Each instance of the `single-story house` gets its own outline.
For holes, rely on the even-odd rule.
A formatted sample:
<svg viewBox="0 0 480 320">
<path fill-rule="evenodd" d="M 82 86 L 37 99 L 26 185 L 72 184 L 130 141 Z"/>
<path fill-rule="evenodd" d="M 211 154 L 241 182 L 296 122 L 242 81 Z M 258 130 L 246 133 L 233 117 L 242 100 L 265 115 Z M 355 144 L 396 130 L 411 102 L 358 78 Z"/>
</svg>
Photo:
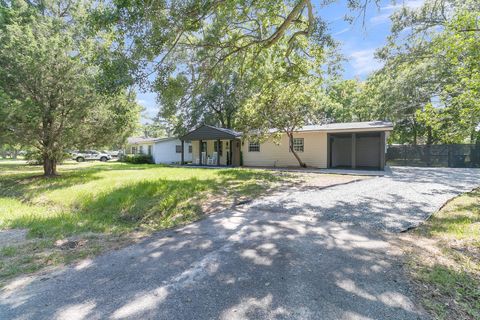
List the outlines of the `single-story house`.
<svg viewBox="0 0 480 320">
<path fill-rule="evenodd" d="M 154 163 L 159 164 L 173 164 L 182 162 L 182 154 L 183 156 L 183 162 L 190 162 L 192 159 L 192 146 L 190 142 L 181 141 L 177 138 L 147 138 L 133 137 L 127 139 L 127 145 L 125 151 L 126 154 L 144 154 L 152 156 Z M 183 147 L 183 153 L 182 150 L 182 145 Z"/>
<path fill-rule="evenodd" d="M 366 122 L 336 123 L 319 125 L 309 125 L 295 131 L 293 144 L 295 150 L 306 165 L 315 168 L 385 169 L 386 138 L 393 129 L 393 123 L 385 121 L 370 121 Z M 233 130 L 206 125 L 203 125 L 180 138 L 181 141 L 192 141 L 192 163 L 198 165 L 230 166 L 281 167 L 299 166 L 297 161 L 289 148 L 288 137 L 282 133 L 279 140 L 269 139 L 263 142 L 249 141 L 242 138 L 242 134 Z M 182 163 L 186 161 L 185 154 Z"/>
</svg>

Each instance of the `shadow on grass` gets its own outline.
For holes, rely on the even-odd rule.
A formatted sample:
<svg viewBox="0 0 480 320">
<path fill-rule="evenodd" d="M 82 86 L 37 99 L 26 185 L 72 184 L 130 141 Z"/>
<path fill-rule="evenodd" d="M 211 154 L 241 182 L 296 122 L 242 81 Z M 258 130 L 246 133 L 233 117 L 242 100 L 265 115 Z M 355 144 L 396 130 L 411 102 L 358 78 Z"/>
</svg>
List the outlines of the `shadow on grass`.
<svg viewBox="0 0 480 320">
<path fill-rule="evenodd" d="M 415 248 L 414 253 L 413 276 L 420 283 L 417 287 L 423 298 L 425 306 L 431 311 L 436 319 L 480 319 L 480 225 L 480 208 L 478 201 L 480 194 L 480 188 L 455 198 L 416 231 L 419 236 L 434 241 L 433 251 L 428 242 Z"/>
<path fill-rule="evenodd" d="M 427 307 L 432 310 L 439 319 L 446 319 L 455 315 L 456 318 L 465 319 L 480 319 L 480 279 L 472 273 L 467 271 L 458 270 L 442 265 L 437 264 L 432 267 L 422 268 L 419 272 L 418 276 L 421 281 L 427 284 L 426 289 L 430 294 L 425 293 L 425 303 Z M 432 291 L 437 294 L 431 295 Z"/>
<path fill-rule="evenodd" d="M 226 169 L 218 171 L 218 175 L 223 177 L 229 180 L 240 180 L 259 179 L 264 181 L 277 182 L 283 181 L 286 178 L 288 178 L 292 176 L 285 173 L 270 171 L 255 170 L 241 169 Z"/>
<path fill-rule="evenodd" d="M 430 236 L 441 234 L 464 238 L 478 237 L 479 229 L 474 227 L 476 225 L 480 222 L 480 206 L 477 199 L 480 199 L 480 189 L 476 189 L 470 193 L 453 199 L 452 204 L 448 204 L 441 212 L 435 214 L 427 223 L 424 228 L 419 230 L 422 234 Z M 474 233 L 476 229 L 477 234 Z"/>
<path fill-rule="evenodd" d="M 75 167 L 71 169 L 61 170 L 61 175 L 54 177 L 45 177 L 41 175 L 33 175 L 30 173 L 17 173 L 0 176 L 0 197 L 11 197 L 27 201 L 44 192 L 65 188 L 90 182 L 96 180 L 102 179 L 98 174 L 103 172 L 125 170 L 145 170 L 149 168 L 148 165 L 135 165 L 119 163 L 113 164 L 97 165 L 90 167 Z M 23 167 L 28 166 L 24 164 Z"/>
<path fill-rule="evenodd" d="M 202 193 L 216 190 L 216 180 L 201 180 L 193 178 L 186 180 L 164 180 L 140 181 L 106 192 L 92 195 L 82 200 L 78 208 L 71 208 L 66 212 L 49 216 L 39 215 L 21 216 L 10 224 L 14 227 L 25 227 L 29 229 L 31 235 L 39 237 L 63 237 L 84 232 L 92 232 L 111 233 L 128 231 L 138 227 L 153 229 L 164 228 L 194 220 L 201 214 L 200 202 Z"/>
<path fill-rule="evenodd" d="M 31 235 L 39 237 L 53 237 L 57 238 L 85 232 L 96 232 L 107 233 L 126 232 L 138 228 L 153 230 L 170 227 L 195 220 L 203 214 L 202 205 L 214 198 L 219 198 L 224 204 L 236 203 L 237 199 L 257 196 L 269 188 L 271 182 L 280 182 L 285 177 L 270 172 L 250 171 L 239 169 L 217 170 L 214 175 L 205 177 L 200 174 L 196 177 L 184 179 L 174 177 L 133 181 L 106 191 L 84 194 L 74 204 L 54 214 L 37 214 L 23 215 L 10 222 L 11 227 L 28 228 Z M 119 166 L 110 167 L 103 166 L 64 173 L 61 177 L 50 179 L 20 179 L 0 180 L 3 187 L 0 196 L 26 201 L 47 191 L 51 191 L 107 178 L 97 173 L 112 170 L 136 170 L 156 167 L 135 165 Z"/>
</svg>

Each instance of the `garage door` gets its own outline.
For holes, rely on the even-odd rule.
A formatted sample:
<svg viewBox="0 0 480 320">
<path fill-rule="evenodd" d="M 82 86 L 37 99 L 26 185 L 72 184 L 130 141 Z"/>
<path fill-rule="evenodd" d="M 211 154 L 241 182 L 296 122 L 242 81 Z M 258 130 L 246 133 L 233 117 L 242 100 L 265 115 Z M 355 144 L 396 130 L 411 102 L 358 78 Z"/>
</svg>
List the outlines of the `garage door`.
<svg viewBox="0 0 480 320">
<path fill-rule="evenodd" d="M 362 169 L 362 168 L 369 169 L 380 169 L 380 133 L 356 133 L 356 164 L 357 168 Z"/>
<path fill-rule="evenodd" d="M 383 158 L 381 152 L 383 150 L 382 143 L 382 134 L 379 132 L 366 132 L 362 133 L 357 133 L 329 134 L 329 167 L 334 168 L 376 169 L 374 170 L 383 169 L 381 164 Z"/>
</svg>

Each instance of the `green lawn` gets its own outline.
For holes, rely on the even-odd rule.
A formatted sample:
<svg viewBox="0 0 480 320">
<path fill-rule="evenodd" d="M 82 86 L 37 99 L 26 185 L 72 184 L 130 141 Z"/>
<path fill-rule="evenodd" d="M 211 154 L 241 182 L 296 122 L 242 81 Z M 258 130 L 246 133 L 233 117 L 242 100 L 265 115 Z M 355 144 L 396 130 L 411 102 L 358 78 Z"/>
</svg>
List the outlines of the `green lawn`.
<svg viewBox="0 0 480 320">
<path fill-rule="evenodd" d="M 438 212 L 422 226 L 411 234 L 411 251 L 409 269 L 426 309 L 430 311 L 435 319 L 480 319 L 480 188 L 454 199 Z"/>
<path fill-rule="evenodd" d="M 182 168 L 153 165 L 135 165 L 115 162 L 107 163 L 67 163 L 59 167 L 60 176 L 53 178 L 40 177 L 41 167 L 28 165 L 18 161 L 0 161 L 0 229 L 23 228 L 28 230 L 28 236 L 35 240 L 23 246 L 3 248 L 0 252 L 0 277 L 10 277 L 17 274 L 36 270 L 45 264 L 50 265 L 67 262 L 102 251 L 105 244 L 119 243 L 131 232 L 140 230 L 148 232 L 189 222 L 199 218 L 206 211 L 213 210 L 212 204 L 222 207 L 227 207 L 238 201 L 257 196 L 291 178 L 291 176 L 277 172 L 259 170 Z M 58 249 L 54 241 L 68 237 L 87 239 L 87 245 L 83 244 L 73 251 Z"/>
</svg>

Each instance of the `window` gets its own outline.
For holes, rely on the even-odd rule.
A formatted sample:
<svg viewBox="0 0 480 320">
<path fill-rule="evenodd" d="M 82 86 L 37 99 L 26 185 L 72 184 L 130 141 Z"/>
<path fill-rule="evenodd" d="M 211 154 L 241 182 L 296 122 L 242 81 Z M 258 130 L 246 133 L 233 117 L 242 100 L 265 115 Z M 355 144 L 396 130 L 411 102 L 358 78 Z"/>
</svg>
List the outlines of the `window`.
<svg viewBox="0 0 480 320">
<path fill-rule="evenodd" d="M 192 153 L 192 145 L 189 145 L 188 148 L 188 153 Z"/>
<path fill-rule="evenodd" d="M 148 155 L 152 155 L 152 145 L 149 145 L 148 148 Z"/>
<path fill-rule="evenodd" d="M 294 151 L 299 152 L 303 152 L 304 150 L 304 139 L 302 138 L 293 138 L 293 147 Z"/>
<path fill-rule="evenodd" d="M 223 153 L 223 145 L 222 141 L 220 141 L 219 154 L 221 157 Z M 214 141 L 214 152 L 217 152 L 217 141 Z"/>
<path fill-rule="evenodd" d="M 182 148 L 181 145 L 177 145 L 175 146 L 176 148 L 176 153 L 181 153 L 182 152 Z"/>
<path fill-rule="evenodd" d="M 260 143 L 256 142 L 249 142 L 249 144 L 248 151 L 251 152 L 259 152 L 260 150 Z"/>
<path fill-rule="evenodd" d="M 143 146 L 144 145 L 140 145 L 139 148 L 139 153 L 142 154 L 144 153 Z"/>
<path fill-rule="evenodd" d="M 136 154 L 137 152 L 137 147 L 132 146 L 131 148 L 131 152 L 132 154 Z"/>
</svg>

